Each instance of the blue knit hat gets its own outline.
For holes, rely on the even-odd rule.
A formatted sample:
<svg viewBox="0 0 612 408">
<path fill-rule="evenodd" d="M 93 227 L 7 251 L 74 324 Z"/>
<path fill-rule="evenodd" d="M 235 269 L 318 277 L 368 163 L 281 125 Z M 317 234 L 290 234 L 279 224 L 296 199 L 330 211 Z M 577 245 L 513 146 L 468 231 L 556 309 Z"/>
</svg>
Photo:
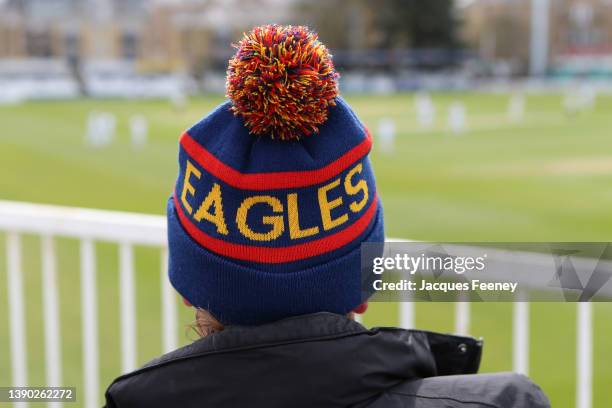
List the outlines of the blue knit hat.
<svg viewBox="0 0 612 408">
<path fill-rule="evenodd" d="M 337 95 L 337 76 L 327 50 L 314 34 L 303 27 L 263 26 L 245 35 L 228 69 L 228 100 L 182 135 L 179 154 L 179 174 L 174 193 L 168 203 L 169 274 L 171 282 L 178 292 L 193 305 L 207 310 L 224 324 L 260 324 L 290 316 L 323 311 L 346 314 L 363 302 L 361 285 L 360 246 L 361 242 L 382 242 L 384 238 L 382 209 L 368 155 L 372 142 L 370 134 L 343 99 Z"/>
</svg>

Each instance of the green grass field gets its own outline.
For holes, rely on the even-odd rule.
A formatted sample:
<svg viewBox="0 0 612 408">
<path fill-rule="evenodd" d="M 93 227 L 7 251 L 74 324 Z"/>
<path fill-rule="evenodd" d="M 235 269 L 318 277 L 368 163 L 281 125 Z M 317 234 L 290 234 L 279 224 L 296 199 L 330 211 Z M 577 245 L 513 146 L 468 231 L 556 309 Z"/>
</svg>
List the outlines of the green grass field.
<svg viewBox="0 0 612 408">
<path fill-rule="evenodd" d="M 612 97 L 600 97 L 596 110 L 568 118 L 562 111 L 560 95 L 528 96 L 526 120 L 513 124 L 506 118 L 507 96 L 477 94 L 435 95 L 438 117 L 434 129 L 423 131 L 416 124 L 412 94 L 389 96 L 350 96 L 348 101 L 376 136 L 379 118 L 388 117 L 396 121 L 398 133 L 397 147 L 393 154 L 383 155 L 374 150 L 372 157 L 385 210 L 387 234 L 419 240 L 452 241 L 612 241 Z M 40 102 L 11 107 L 0 107 L 0 199 L 162 214 L 176 176 L 177 139 L 181 132 L 223 100 L 220 95 L 193 100 L 185 111 L 175 112 L 166 101 L 110 101 Z M 555 407 L 573 407 L 575 398 L 575 304 L 533 303 L 531 309 L 531 376 L 546 390 Z M 65 385 L 82 387 L 78 241 L 61 238 L 58 248 Z M 113 244 L 97 243 L 102 390 L 120 370 L 120 355 L 117 246 Z M 159 288 L 159 252 L 153 248 L 138 248 L 136 253 L 138 336 L 138 362 L 144 362 L 161 353 Z M 30 385 L 45 385 L 39 244 L 38 237 L 24 237 L 24 262 Z M 512 363 L 511 303 L 473 303 L 471 333 L 486 340 L 482 371 L 510 370 Z M 595 304 L 595 407 L 604 408 L 612 404 L 608 389 L 612 380 L 612 304 Z M 97 150 L 86 147 L 84 138 L 87 114 L 93 109 L 114 112 L 118 118 L 118 140 L 110 147 Z M 0 233 L 0 386 L 11 384 L 6 292 L 5 237 Z M 417 327 L 448 332 L 453 330 L 453 303 L 417 304 Z M 450 135 L 445 124 L 447 105 L 457 99 L 467 104 L 469 131 L 462 135 Z M 150 122 L 149 146 L 135 151 L 129 145 L 128 117 L 133 114 L 144 114 Z M 397 304 L 373 304 L 365 318 L 366 325 L 397 325 Z M 193 318 L 189 310 L 181 307 L 181 341 L 185 344 L 195 337 L 186 328 Z"/>
</svg>

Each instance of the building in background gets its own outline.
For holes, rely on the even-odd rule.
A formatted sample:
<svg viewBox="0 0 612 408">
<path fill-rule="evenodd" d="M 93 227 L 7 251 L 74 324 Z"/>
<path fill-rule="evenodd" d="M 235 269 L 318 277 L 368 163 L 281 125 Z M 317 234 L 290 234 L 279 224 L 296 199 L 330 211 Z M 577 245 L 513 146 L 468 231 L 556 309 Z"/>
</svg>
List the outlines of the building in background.
<svg viewBox="0 0 612 408">
<path fill-rule="evenodd" d="M 9 58 L 13 57 L 52 58 L 62 57 L 69 58 L 136 58 L 138 50 L 138 40 L 146 21 L 145 0 L 6 0 L 3 6 L 0 22 L 4 35 L 0 40 L 3 44 L 0 57 Z"/>
<path fill-rule="evenodd" d="M 172 96 L 188 90 L 224 91 L 223 73 L 232 50 L 228 45 L 251 26 L 271 22 L 290 23 L 294 0 L 253 0 L 249 1 L 227 0 L 0 0 L 0 74 L 7 82 L 11 78 L 20 78 L 12 84 L 15 94 L 30 99 L 36 89 L 53 80 L 48 72 L 62 72 L 62 82 L 70 76 L 81 94 L 105 97 L 139 97 Z M 64 98 L 67 93 L 59 93 L 59 85 L 53 85 L 54 92 L 45 94 Z M 69 89 L 76 89 L 73 83 Z"/>
<path fill-rule="evenodd" d="M 32 79 L 51 76 L 48 95 L 138 96 L 143 97 L 180 93 L 180 89 L 223 92 L 226 63 L 233 51 L 228 45 L 253 26 L 266 23 L 305 24 L 316 30 L 333 52 L 336 65 L 342 74 L 343 87 L 359 92 L 422 89 L 464 89 L 482 78 L 506 78 L 529 74 L 542 77 L 572 77 L 612 78 L 612 0 L 408 0 L 222 0 L 0 0 L 0 75 L 6 84 L 12 84 L 14 77 L 25 77 L 16 94 L 30 95 L 44 85 Z M 59 92 L 67 81 L 71 92 Z"/>
<path fill-rule="evenodd" d="M 551 73 L 558 76 L 573 76 L 577 75 L 595 77 L 612 77 L 612 0 L 576 0 L 572 1 L 566 0 L 567 6 L 553 14 L 554 24 L 559 27 L 554 31 L 553 38 L 554 65 Z"/>
<path fill-rule="evenodd" d="M 548 71 L 553 74 L 582 75 L 612 74 L 612 0 L 548 0 L 548 38 L 547 57 L 550 62 Z M 531 28 L 532 8 L 535 0 L 473 0 L 463 8 L 463 35 L 467 44 L 477 50 L 482 60 L 490 62 L 492 67 L 509 73 L 528 74 L 531 55 Z"/>
<path fill-rule="evenodd" d="M 292 1 L 270 0 L 258 0 L 240 3 L 235 0 L 186 0 L 180 1 L 160 0 L 7 0 L 1 5 L 0 22 L 0 58 L 63 58 L 80 62 L 98 60 L 124 60 L 137 62 L 142 69 L 167 71 L 186 68 L 190 71 L 195 71 L 204 66 L 215 62 L 215 57 L 222 51 L 224 58 L 229 52 L 227 44 L 248 26 L 270 21 L 287 22 Z"/>
</svg>

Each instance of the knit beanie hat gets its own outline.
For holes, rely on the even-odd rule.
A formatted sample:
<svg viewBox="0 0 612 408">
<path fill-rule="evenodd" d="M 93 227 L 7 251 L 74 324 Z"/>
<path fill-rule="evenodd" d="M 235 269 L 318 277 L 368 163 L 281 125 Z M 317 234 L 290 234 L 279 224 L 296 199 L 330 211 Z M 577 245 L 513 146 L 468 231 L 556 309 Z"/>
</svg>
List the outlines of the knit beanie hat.
<svg viewBox="0 0 612 408">
<path fill-rule="evenodd" d="M 227 74 L 227 101 L 184 133 L 180 140 L 179 173 L 174 192 L 168 202 L 169 278 L 176 290 L 193 305 L 207 310 L 224 324 L 256 325 L 290 316 L 324 311 L 345 314 L 364 301 L 361 288 L 360 243 L 384 241 L 383 215 L 368 154 L 372 143 L 371 135 L 345 101 L 338 96 L 337 75 L 327 49 L 307 27 L 270 25 L 255 28 L 236 45 L 237 52 L 229 62 Z"/>
</svg>

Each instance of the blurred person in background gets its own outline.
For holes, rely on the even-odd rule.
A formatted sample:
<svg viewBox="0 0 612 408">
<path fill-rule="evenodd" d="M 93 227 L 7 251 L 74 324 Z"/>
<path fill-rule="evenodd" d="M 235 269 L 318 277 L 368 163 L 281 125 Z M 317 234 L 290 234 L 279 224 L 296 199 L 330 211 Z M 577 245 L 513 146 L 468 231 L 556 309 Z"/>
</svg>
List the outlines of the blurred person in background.
<svg viewBox="0 0 612 408">
<path fill-rule="evenodd" d="M 168 202 L 169 278 L 188 306 L 195 308 L 200 339 L 116 379 L 106 391 L 106 407 L 317 407 L 546 407 L 550 405 L 542 391 L 526 377 L 509 373 L 478 375 L 482 343 L 472 338 L 396 328 L 367 329 L 353 319 L 368 308 L 362 291 L 361 242 L 384 242 L 383 213 L 368 155 L 372 142 L 371 135 L 338 93 L 337 75 L 326 47 L 305 26 L 260 26 L 244 36 L 228 66 L 227 85 L 228 100 L 182 135 L 180 143 L 179 175 L 174 193 Z"/>
</svg>

